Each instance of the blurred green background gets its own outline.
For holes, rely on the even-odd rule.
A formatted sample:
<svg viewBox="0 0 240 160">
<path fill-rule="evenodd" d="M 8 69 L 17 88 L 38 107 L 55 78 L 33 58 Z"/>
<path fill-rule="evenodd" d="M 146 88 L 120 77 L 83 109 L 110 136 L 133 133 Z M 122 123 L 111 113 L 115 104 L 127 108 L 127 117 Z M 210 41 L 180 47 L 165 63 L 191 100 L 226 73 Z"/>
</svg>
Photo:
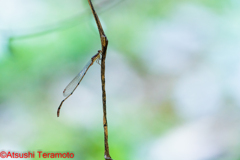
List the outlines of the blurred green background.
<svg viewBox="0 0 240 160">
<path fill-rule="evenodd" d="M 153 159 L 158 160 L 240 160 L 240 120 L 239 116 L 240 98 L 240 1 L 236 0 L 124 0 L 94 0 L 93 3 L 98 13 L 109 42 L 106 64 L 106 85 L 110 154 L 114 160 L 128 159 L 135 160 Z M 97 159 L 104 159 L 104 141 L 103 136 L 100 67 L 97 63 L 92 66 L 75 92 L 63 105 L 59 119 L 56 114 L 58 106 L 63 98 L 62 91 L 90 59 L 101 47 L 97 28 L 89 7 L 86 0 L 0 0 L 0 151 L 8 151 L 23 152 L 28 151 L 59 152 L 71 152 L 75 154 L 74 159 L 90 160 Z"/>
</svg>

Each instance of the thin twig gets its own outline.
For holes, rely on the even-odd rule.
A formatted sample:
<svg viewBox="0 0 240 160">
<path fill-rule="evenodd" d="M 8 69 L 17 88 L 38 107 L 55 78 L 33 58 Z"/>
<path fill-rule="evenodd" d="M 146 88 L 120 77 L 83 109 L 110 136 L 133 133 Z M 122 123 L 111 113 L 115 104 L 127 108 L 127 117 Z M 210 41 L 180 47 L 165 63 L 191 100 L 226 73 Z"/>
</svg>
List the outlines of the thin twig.
<svg viewBox="0 0 240 160">
<path fill-rule="evenodd" d="M 105 160 L 112 160 L 112 159 L 109 153 L 108 138 L 108 131 L 107 120 L 106 103 L 106 99 L 105 82 L 105 63 L 107 48 L 108 44 L 108 40 L 105 34 L 99 19 L 97 14 L 92 4 L 91 0 L 88 0 L 90 7 L 92 11 L 94 17 L 96 21 L 96 25 L 97 24 L 100 36 L 102 48 L 101 68 L 101 74 L 102 88 L 102 92 L 103 110 L 103 120 L 104 134 L 105 152 L 105 156 L 104 154 Z"/>
<path fill-rule="evenodd" d="M 104 32 L 101 24 L 97 14 L 92 4 L 91 0 L 88 0 L 92 12 L 97 24 L 100 36 L 102 48 L 102 50 L 99 50 L 97 54 L 92 57 L 91 60 L 83 69 L 68 85 L 64 90 L 63 92 L 66 97 L 60 104 L 60 105 L 57 112 L 57 116 L 59 117 L 60 110 L 62 105 L 64 101 L 70 97 L 76 89 L 85 75 L 87 71 L 94 62 L 100 58 L 100 54 L 102 55 L 101 60 L 101 74 L 102 88 L 102 92 L 103 112 L 103 118 L 104 136 L 105 152 L 104 154 L 105 160 L 112 160 L 112 159 L 109 153 L 108 138 L 108 132 L 107 119 L 106 104 L 106 100 L 105 81 L 105 64 L 106 54 L 108 43 L 107 37 L 106 36 Z"/>
</svg>

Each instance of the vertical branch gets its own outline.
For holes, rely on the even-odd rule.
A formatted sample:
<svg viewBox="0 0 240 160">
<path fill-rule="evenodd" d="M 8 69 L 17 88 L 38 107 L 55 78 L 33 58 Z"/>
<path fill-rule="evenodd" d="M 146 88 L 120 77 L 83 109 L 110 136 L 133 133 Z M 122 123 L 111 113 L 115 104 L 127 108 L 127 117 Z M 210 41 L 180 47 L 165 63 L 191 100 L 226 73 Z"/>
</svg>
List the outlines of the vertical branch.
<svg viewBox="0 0 240 160">
<path fill-rule="evenodd" d="M 104 133 L 105 149 L 105 159 L 107 160 L 107 159 L 111 160 L 110 154 L 109 154 L 108 137 L 108 131 L 107 118 L 106 103 L 106 99 L 105 82 L 105 64 L 106 52 L 105 50 L 105 54 L 102 54 L 101 69 L 101 73 L 102 89 L 102 94 L 103 110 L 103 121 Z"/>
<path fill-rule="evenodd" d="M 91 1 L 92 0 L 88 0 L 89 4 L 91 9 L 97 25 L 99 31 L 101 42 L 102 47 L 102 51 L 103 53 L 105 49 L 105 53 L 106 53 L 108 42 L 107 38 L 102 27 L 101 23 L 95 10 Z"/>
<path fill-rule="evenodd" d="M 103 110 L 103 121 L 104 133 L 105 149 L 105 159 L 107 160 L 107 159 L 111 160 L 110 154 L 109 154 L 108 137 L 108 131 L 107 118 L 106 103 L 106 99 L 105 82 L 105 62 L 106 54 L 106 50 L 102 52 L 101 69 L 101 73 L 102 89 L 102 94 Z"/>
<path fill-rule="evenodd" d="M 105 160 L 112 160 L 112 159 L 109 153 L 108 138 L 108 129 L 107 120 L 106 103 L 106 99 L 105 82 L 105 63 L 107 48 L 108 44 L 108 40 L 104 32 L 101 24 L 97 14 L 92 4 L 91 0 L 88 0 L 89 4 L 96 22 L 96 24 L 97 24 L 100 36 L 102 48 L 101 68 L 101 75 L 102 89 L 102 93 L 103 111 L 103 119 L 104 135 L 105 153 Z"/>
</svg>

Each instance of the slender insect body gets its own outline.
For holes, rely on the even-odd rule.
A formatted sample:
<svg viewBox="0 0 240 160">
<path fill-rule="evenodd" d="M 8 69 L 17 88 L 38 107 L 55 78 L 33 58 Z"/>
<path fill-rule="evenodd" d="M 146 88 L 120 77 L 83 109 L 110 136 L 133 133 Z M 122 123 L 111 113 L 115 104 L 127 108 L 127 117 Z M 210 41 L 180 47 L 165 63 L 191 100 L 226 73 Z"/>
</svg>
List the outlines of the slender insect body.
<svg viewBox="0 0 240 160">
<path fill-rule="evenodd" d="M 64 101 L 71 96 L 76 89 L 79 85 L 89 68 L 92 66 L 95 61 L 99 59 L 101 51 L 100 49 L 97 54 L 94 55 L 91 59 L 77 75 L 67 86 L 64 90 L 63 93 L 63 94 L 66 98 L 63 100 L 58 109 L 58 115 L 59 117 L 60 109 Z"/>
<path fill-rule="evenodd" d="M 105 81 L 105 61 L 107 48 L 108 44 L 108 40 L 103 30 L 101 23 L 95 10 L 92 4 L 91 0 L 88 0 L 88 2 L 92 11 L 94 17 L 99 31 L 101 41 L 102 49 L 103 50 L 98 50 L 98 53 L 94 55 L 91 59 L 79 74 L 69 83 L 65 89 L 64 88 L 63 94 L 66 98 L 63 100 L 58 108 L 57 115 L 59 117 L 60 110 L 63 103 L 66 99 L 70 97 L 78 86 L 88 70 L 93 63 L 97 60 L 98 65 L 99 63 L 99 59 L 101 59 L 101 73 L 102 89 L 102 93 L 103 111 L 103 115 L 104 133 L 105 151 L 104 156 L 105 160 L 112 160 L 112 159 L 109 153 L 108 138 L 107 119 L 106 104 L 106 100 Z"/>
</svg>

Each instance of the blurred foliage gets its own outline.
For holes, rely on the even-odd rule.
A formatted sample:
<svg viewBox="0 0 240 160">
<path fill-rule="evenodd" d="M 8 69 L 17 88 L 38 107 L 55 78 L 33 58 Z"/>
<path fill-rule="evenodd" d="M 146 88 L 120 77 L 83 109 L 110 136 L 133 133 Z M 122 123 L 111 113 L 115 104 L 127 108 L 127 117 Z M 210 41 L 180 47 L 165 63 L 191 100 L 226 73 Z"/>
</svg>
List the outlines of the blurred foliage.
<svg viewBox="0 0 240 160">
<path fill-rule="evenodd" d="M 78 73 L 83 65 L 96 53 L 100 46 L 100 41 L 95 22 L 90 14 L 83 20 L 79 20 L 79 23 L 70 27 L 57 29 L 51 32 L 30 37 L 18 37 L 10 36 L 9 44 L 9 50 L 4 52 L 4 56 L 0 60 L 0 111 L 3 115 L 7 109 L 14 111 L 6 119 L 6 123 L 13 123 L 13 126 L 17 126 L 18 117 L 25 117 L 27 113 L 31 117 L 22 123 L 22 127 L 28 128 L 30 132 L 28 136 L 22 136 L 20 142 L 22 148 L 33 151 L 41 150 L 45 152 L 65 152 L 67 151 L 75 153 L 75 159 L 79 159 L 90 160 L 103 158 L 103 130 L 100 122 L 99 128 L 89 129 L 81 125 L 75 126 L 70 124 L 56 119 L 55 111 L 60 103 L 55 101 L 53 93 L 56 93 L 52 86 L 59 84 L 67 76 L 74 75 Z M 106 34 L 109 40 L 109 47 L 108 54 L 114 51 L 125 57 L 125 64 L 129 65 L 136 75 L 142 80 L 146 80 L 145 85 L 149 85 L 148 76 L 155 76 L 146 68 L 142 54 L 148 55 L 150 53 L 142 53 L 142 45 L 147 43 L 146 34 L 150 32 L 148 26 L 153 25 L 157 22 L 167 19 L 174 13 L 177 6 L 184 3 L 194 3 L 208 7 L 214 12 L 221 14 L 232 5 L 228 0 L 197 0 L 193 1 L 187 0 L 152 0 L 150 1 L 123 1 L 117 5 L 99 14 L 100 17 L 106 30 Z M 183 122 L 174 109 L 174 105 L 171 99 L 164 100 L 157 104 L 146 98 L 146 102 L 140 106 L 126 106 L 134 109 L 125 110 L 120 124 L 116 124 L 114 120 L 114 113 L 119 113 L 116 111 L 112 112 L 109 125 L 109 134 L 110 152 L 113 159 L 131 159 L 125 157 L 133 157 L 136 147 L 151 141 L 165 133 L 169 130 Z M 89 10 L 88 2 L 84 2 L 84 6 Z M 29 128 L 28 123 L 33 123 L 35 127 Z M 0 138 L 0 148 L 1 142 L 6 141 L 6 139 Z M 107 103 L 108 101 L 108 89 L 107 91 Z M 64 86 L 57 86 L 63 89 Z M 48 5 L 53 7 L 53 3 Z M 50 17 L 47 21 L 51 22 Z"/>
</svg>

